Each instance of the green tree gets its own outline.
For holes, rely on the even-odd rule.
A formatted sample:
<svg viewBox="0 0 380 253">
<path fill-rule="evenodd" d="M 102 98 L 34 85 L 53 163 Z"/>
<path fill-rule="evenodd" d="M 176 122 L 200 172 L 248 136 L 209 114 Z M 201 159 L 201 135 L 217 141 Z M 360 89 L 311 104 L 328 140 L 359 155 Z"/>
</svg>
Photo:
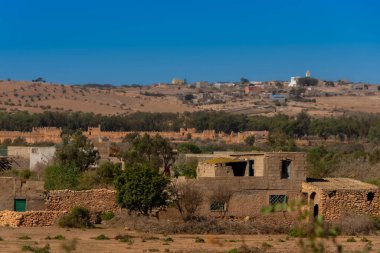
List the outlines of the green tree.
<svg viewBox="0 0 380 253">
<path fill-rule="evenodd" d="M 79 131 L 77 131 L 69 137 L 67 136 L 63 138 L 63 146 L 59 147 L 56 154 L 56 158 L 57 162 L 65 166 L 73 165 L 77 167 L 82 171 L 87 170 L 89 166 L 95 163 L 99 160 L 99 155 L 98 151 L 94 148 L 93 144 Z"/>
<path fill-rule="evenodd" d="M 296 137 L 301 137 L 309 135 L 309 132 L 311 120 L 310 116 L 305 112 L 303 111 L 297 115 L 296 119 L 292 125 L 292 131 Z"/>
<path fill-rule="evenodd" d="M 127 167 L 124 173 L 117 177 L 115 181 L 115 187 L 117 191 L 116 198 L 117 202 L 121 207 L 126 208 L 131 211 L 136 211 L 144 215 L 149 215 L 153 208 L 157 208 L 166 204 L 168 199 L 168 193 L 165 191 L 170 181 L 167 177 L 160 173 L 158 169 L 156 169 L 148 164 L 136 164 L 131 167 Z"/>
<path fill-rule="evenodd" d="M 255 137 L 256 136 L 253 135 L 249 136 L 244 140 L 247 145 L 252 146 L 255 144 Z"/>
<path fill-rule="evenodd" d="M 170 169 L 174 163 L 175 159 L 173 148 L 170 141 L 157 134 L 156 136 L 152 137 L 147 134 L 141 136 L 136 136 L 130 143 L 131 146 L 123 156 L 125 162 L 127 167 L 132 166 L 136 164 L 143 164 L 147 163 L 154 167 L 158 168 L 162 167 L 164 169 L 164 173 L 168 176 L 170 176 Z"/>
<path fill-rule="evenodd" d="M 250 81 L 246 78 L 242 77 L 241 79 L 240 77 L 240 83 L 243 84 L 248 84 L 249 82 Z"/>
<path fill-rule="evenodd" d="M 96 170 L 96 174 L 99 176 L 100 182 L 101 183 L 107 185 L 108 185 L 112 184 L 116 177 L 120 175 L 122 172 L 120 164 L 118 164 L 110 162 L 105 162 L 101 164 L 100 165 Z"/>
<path fill-rule="evenodd" d="M 78 167 L 71 165 L 66 166 L 59 164 L 49 165 L 45 170 L 44 179 L 44 186 L 45 190 L 49 190 L 70 189 L 76 189 L 78 186 L 78 179 L 80 175 L 80 171 Z"/>
<path fill-rule="evenodd" d="M 318 83 L 318 79 L 317 79 L 310 77 L 302 77 L 304 78 L 299 78 L 297 82 L 300 86 L 316 86 Z"/>
<path fill-rule="evenodd" d="M 177 149 L 178 153 L 187 153 L 198 154 L 202 153 L 202 150 L 196 145 L 192 143 L 181 143 L 177 145 Z"/>
</svg>

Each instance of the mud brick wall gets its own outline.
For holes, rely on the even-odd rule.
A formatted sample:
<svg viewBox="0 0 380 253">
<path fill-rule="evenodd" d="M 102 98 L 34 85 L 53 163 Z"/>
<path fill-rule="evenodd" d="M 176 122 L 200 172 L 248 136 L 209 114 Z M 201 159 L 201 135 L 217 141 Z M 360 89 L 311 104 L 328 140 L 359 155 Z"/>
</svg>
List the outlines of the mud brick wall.
<svg viewBox="0 0 380 253">
<path fill-rule="evenodd" d="M 92 213 L 99 213 L 109 211 L 115 212 L 121 209 L 116 205 L 116 191 L 107 189 L 94 189 L 92 190 L 76 191 L 68 190 L 64 190 L 50 191 L 47 195 L 45 202 L 45 209 L 51 211 L 69 211 L 73 208 L 79 206 L 86 208 Z"/>
<path fill-rule="evenodd" d="M 50 226 L 54 225 L 61 216 L 67 212 L 53 211 L 32 211 L 26 212 L 4 211 L 0 211 L 0 226 L 19 227 L 41 227 Z"/>
</svg>

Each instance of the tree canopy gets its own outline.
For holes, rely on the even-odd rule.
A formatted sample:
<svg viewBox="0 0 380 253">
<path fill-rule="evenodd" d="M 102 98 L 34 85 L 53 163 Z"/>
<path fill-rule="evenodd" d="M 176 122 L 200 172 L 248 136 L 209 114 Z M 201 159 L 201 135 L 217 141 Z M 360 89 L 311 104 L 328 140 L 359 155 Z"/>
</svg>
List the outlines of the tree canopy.
<svg viewBox="0 0 380 253">
<path fill-rule="evenodd" d="M 135 164 L 126 168 L 125 172 L 116 178 L 115 183 L 115 187 L 117 191 L 116 198 L 117 201 L 120 206 L 126 208 L 131 211 L 136 211 L 144 215 L 148 215 L 155 208 L 157 208 L 167 204 L 168 196 L 167 192 L 165 190 L 171 180 L 159 172 L 159 170 L 148 164 Z"/>
</svg>

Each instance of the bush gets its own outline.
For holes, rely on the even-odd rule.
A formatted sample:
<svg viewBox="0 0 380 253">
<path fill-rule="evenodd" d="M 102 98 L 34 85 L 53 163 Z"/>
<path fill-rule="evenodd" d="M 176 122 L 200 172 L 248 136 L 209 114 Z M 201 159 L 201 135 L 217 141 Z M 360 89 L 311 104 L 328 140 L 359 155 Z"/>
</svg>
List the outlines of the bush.
<svg viewBox="0 0 380 253">
<path fill-rule="evenodd" d="M 113 212 L 112 211 L 108 211 L 103 213 L 100 215 L 101 220 L 110 220 L 115 216 Z"/>
<path fill-rule="evenodd" d="M 74 207 L 70 212 L 62 217 L 59 221 L 59 226 L 61 227 L 76 228 L 89 228 L 93 227 L 92 223 L 90 221 L 90 215 L 88 210 L 82 207 Z"/>
<path fill-rule="evenodd" d="M 22 246 L 22 251 L 29 251 L 35 253 L 50 253 L 50 246 L 51 245 L 47 244 L 45 246 L 41 248 L 38 247 L 34 247 L 27 245 Z"/>
<path fill-rule="evenodd" d="M 103 234 L 100 235 L 94 238 L 96 240 L 109 240 L 109 238 Z"/>
<path fill-rule="evenodd" d="M 115 240 L 119 240 L 118 241 L 126 243 L 130 245 L 133 244 L 133 241 L 129 235 L 117 235 L 115 238 Z"/>
<path fill-rule="evenodd" d="M 68 166 L 58 165 L 60 164 L 53 164 L 55 165 L 48 166 L 45 171 L 44 180 L 44 186 L 46 190 L 50 190 L 71 189 L 77 189 L 78 185 L 78 180 L 80 173 L 80 169 L 72 165 Z"/>
<path fill-rule="evenodd" d="M 203 238 L 197 237 L 195 239 L 195 243 L 205 243 L 205 240 Z"/>
</svg>

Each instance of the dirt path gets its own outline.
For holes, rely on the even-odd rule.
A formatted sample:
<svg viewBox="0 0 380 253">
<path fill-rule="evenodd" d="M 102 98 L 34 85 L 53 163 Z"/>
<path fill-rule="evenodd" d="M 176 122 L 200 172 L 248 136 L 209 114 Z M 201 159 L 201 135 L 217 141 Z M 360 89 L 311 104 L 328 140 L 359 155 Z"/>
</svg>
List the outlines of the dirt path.
<svg viewBox="0 0 380 253">
<path fill-rule="evenodd" d="M 27 245 L 34 247 L 42 247 L 49 243 L 52 252 L 64 252 L 62 245 L 71 243 L 73 239 L 77 240 L 76 250 L 72 252 L 99 252 L 103 253 L 112 252 L 112 253 L 119 252 L 228 252 L 234 248 L 238 248 L 244 243 L 250 247 L 267 248 L 267 252 L 298 252 L 298 239 L 290 238 L 285 235 L 246 235 L 242 236 L 238 235 L 168 235 L 139 233 L 135 231 L 126 231 L 122 229 L 99 228 L 86 230 L 76 229 L 64 229 L 56 227 L 50 227 L 48 228 L 0 228 L 0 237 L 4 240 L 0 242 L 0 252 L 21 252 L 22 246 Z M 338 240 L 343 246 L 346 251 L 361 250 L 366 246 L 367 242 L 363 242 L 361 237 L 355 237 L 356 242 L 347 242 L 347 236 L 338 237 Z M 366 238 L 372 242 L 372 251 L 377 253 L 380 249 L 380 236 L 367 236 Z M 133 243 L 124 243 L 114 239 L 115 235 L 126 234 L 131 235 Z M 66 239 L 62 240 L 46 240 L 47 236 L 54 237 L 61 234 Z M 95 240 L 94 238 L 102 234 L 111 239 L 108 240 Z M 196 242 L 196 238 L 202 238 L 204 242 Z M 24 236 L 28 236 L 32 239 L 20 239 Z M 164 239 L 170 237 L 172 240 L 165 241 Z"/>
</svg>

